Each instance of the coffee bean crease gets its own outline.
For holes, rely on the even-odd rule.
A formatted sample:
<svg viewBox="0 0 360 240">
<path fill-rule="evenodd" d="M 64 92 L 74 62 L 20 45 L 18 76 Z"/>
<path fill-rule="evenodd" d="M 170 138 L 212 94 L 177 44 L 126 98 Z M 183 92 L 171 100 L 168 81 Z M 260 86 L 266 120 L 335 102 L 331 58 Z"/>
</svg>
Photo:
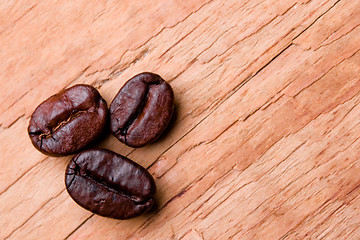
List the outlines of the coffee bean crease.
<svg viewBox="0 0 360 240">
<path fill-rule="evenodd" d="M 40 104 L 33 113 L 30 119 L 28 130 L 30 138 L 35 148 L 47 155 L 56 156 L 68 155 L 77 152 L 97 139 L 102 135 L 108 124 L 109 114 L 106 102 L 100 95 L 96 89 L 89 85 L 80 84 L 64 90 L 52 96 Z"/>
<path fill-rule="evenodd" d="M 127 145 L 133 147 L 141 147 L 156 140 L 167 126 L 171 118 L 174 107 L 174 96 L 171 86 L 157 74 L 149 73 L 145 72 L 137 75 L 131 79 L 127 81 L 123 87 L 119 91 L 112 102 L 110 106 L 111 129 L 114 135 L 121 141 Z"/>
<path fill-rule="evenodd" d="M 67 168 L 65 176 L 65 181 L 67 190 L 70 195 L 78 204 L 86 209 L 102 216 L 120 219 L 126 219 L 138 216 L 149 210 L 153 206 L 156 187 L 153 177 L 144 168 L 127 158 L 106 149 L 91 149 L 82 152 L 72 158 Z"/>
</svg>

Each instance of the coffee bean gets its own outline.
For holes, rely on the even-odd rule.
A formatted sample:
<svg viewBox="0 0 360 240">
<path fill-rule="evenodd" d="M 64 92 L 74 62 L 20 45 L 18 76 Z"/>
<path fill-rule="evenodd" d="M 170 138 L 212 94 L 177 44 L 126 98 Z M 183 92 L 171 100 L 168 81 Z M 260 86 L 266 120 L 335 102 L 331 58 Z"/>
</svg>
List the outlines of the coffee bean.
<svg viewBox="0 0 360 240">
<path fill-rule="evenodd" d="M 125 157 L 108 150 L 102 149 L 91 149 L 80 153 L 73 157 L 66 170 L 65 181 L 67 190 L 70 195 L 79 205 L 92 212 L 102 216 L 120 219 L 126 219 L 135 217 L 142 214 L 151 208 L 154 202 L 154 196 L 156 189 L 155 183 L 148 171 L 136 163 Z"/>
<path fill-rule="evenodd" d="M 33 144 L 37 149 L 45 154 L 53 156 L 58 156 L 71 154 L 77 152 L 100 137 L 106 128 L 108 121 L 109 115 L 106 103 L 97 90 L 91 86 L 87 85 L 76 85 L 52 96 L 39 105 L 32 114 L 29 124 L 28 131 L 30 137 Z"/>
<path fill-rule="evenodd" d="M 158 75 L 151 73 L 142 73 L 127 81 L 126 83 L 120 90 L 112 102 L 110 107 L 111 129 L 114 135 L 122 142 L 132 147 L 140 147 L 152 142 L 158 138 L 167 126 L 171 118 L 174 107 L 174 95 L 171 86 Z"/>
</svg>

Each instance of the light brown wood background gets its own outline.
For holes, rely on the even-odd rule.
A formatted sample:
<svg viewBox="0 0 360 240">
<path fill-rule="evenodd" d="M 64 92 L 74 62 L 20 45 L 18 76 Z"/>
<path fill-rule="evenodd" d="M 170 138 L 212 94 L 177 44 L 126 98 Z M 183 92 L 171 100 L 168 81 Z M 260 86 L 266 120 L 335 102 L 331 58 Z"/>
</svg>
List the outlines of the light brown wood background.
<svg viewBox="0 0 360 240">
<path fill-rule="evenodd" d="M 44 1 L 36 0 L 9 0 L 0 2 L 0 239 L 230 239 L 360 239 L 360 19 L 360 0 L 153 0 Z M 96 216 L 76 205 L 66 192 L 64 185 L 64 170 L 71 157 L 55 158 L 44 156 L 33 148 L 27 135 L 28 118 L 37 105 L 60 90 L 78 83 L 86 83 L 95 86 L 109 103 L 126 80 L 143 71 L 156 72 L 169 81 L 175 92 L 177 117 L 166 134 L 154 144 L 135 150 L 125 146 L 109 134 L 101 146 L 125 155 L 147 168 L 155 178 L 158 187 L 156 208 L 143 216 L 127 221 L 114 220 Z"/>
</svg>

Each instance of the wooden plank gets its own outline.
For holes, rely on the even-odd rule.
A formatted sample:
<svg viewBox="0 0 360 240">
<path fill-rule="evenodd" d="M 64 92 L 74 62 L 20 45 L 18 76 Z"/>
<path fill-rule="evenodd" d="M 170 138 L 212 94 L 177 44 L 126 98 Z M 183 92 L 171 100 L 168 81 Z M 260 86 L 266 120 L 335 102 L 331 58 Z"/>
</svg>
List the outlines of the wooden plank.
<svg viewBox="0 0 360 240">
<path fill-rule="evenodd" d="M 2 87 L 0 111 L 0 149 L 3 155 L 0 165 L 0 224 L 2 228 L 0 238 L 23 239 L 47 238 L 52 239 L 231 239 L 352 239 L 360 237 L 358 216 L 359 210 L 359 160 L 360 45 L 360 1 L 329 0 L 243 1 L 158 1 L 146 3 L 139 1 L 112 2 L 108 1 L 54 3 L 35 1 L 31 3 L 9 2 L 0 4 L 0 42 L 3 47 L 1 52 L 0 81 Z M 127 221 L 108 219 L 94 215 L 76 205 L 67 194 L 64 185 L 64 170 L 70 157 L 57 158 L 47 157 L 37 152 L 31 145 L 26 132 L 29 116 L 38 103 L 63 88 L 79 83 L 87 83 L 96 86 L 108 103 L 128 78 L 141 71 L 155 71 L 168 80 L 174 89 L 176 100 L 176 117 L 165 135 L 154 144 L 135 150 L 125 146 L 109 135 L 100 145 L 125 155 L 146 167 L 155 177 L 158 188 L 156 208 L 143 216 Z"/>
</svg>

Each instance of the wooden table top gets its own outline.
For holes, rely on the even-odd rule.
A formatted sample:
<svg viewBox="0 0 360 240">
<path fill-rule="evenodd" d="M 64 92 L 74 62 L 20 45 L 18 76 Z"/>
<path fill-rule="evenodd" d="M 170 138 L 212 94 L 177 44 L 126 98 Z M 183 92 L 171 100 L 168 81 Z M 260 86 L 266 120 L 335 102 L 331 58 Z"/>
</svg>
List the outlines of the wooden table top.
<svg viewBox="0 0 360 240">
<path fill-rule="evenodd" d="M 163 0 L 145 1 L 135 0 L 59 1 L 19 0 L 0 2 L 0 153 L 0 239 L 270 239 L 360 239 L 360 104 L 360 0 Z M 33 148 L 27 133 L 29 117 L 37 105 L 60 90 L 79 83 L 86 83 L 96 87 L 109 104 L 117 92 L 129 78 L 143 71 L 157 72 L 174 88 L 176 107 L 176 119 L 162 137 L 154 143 L 139 149 L 127 147 L 109 134 L 99 146 L 127 156 L 148 169 L 157 183 L 156 205 L 153 210 L 140 217 L 125 221 L 110 219 L 95 215 L 78 206 L 65 191 L 64 170 L 72 156 L 57 158 L 47 157 Z"/>
</svg>

